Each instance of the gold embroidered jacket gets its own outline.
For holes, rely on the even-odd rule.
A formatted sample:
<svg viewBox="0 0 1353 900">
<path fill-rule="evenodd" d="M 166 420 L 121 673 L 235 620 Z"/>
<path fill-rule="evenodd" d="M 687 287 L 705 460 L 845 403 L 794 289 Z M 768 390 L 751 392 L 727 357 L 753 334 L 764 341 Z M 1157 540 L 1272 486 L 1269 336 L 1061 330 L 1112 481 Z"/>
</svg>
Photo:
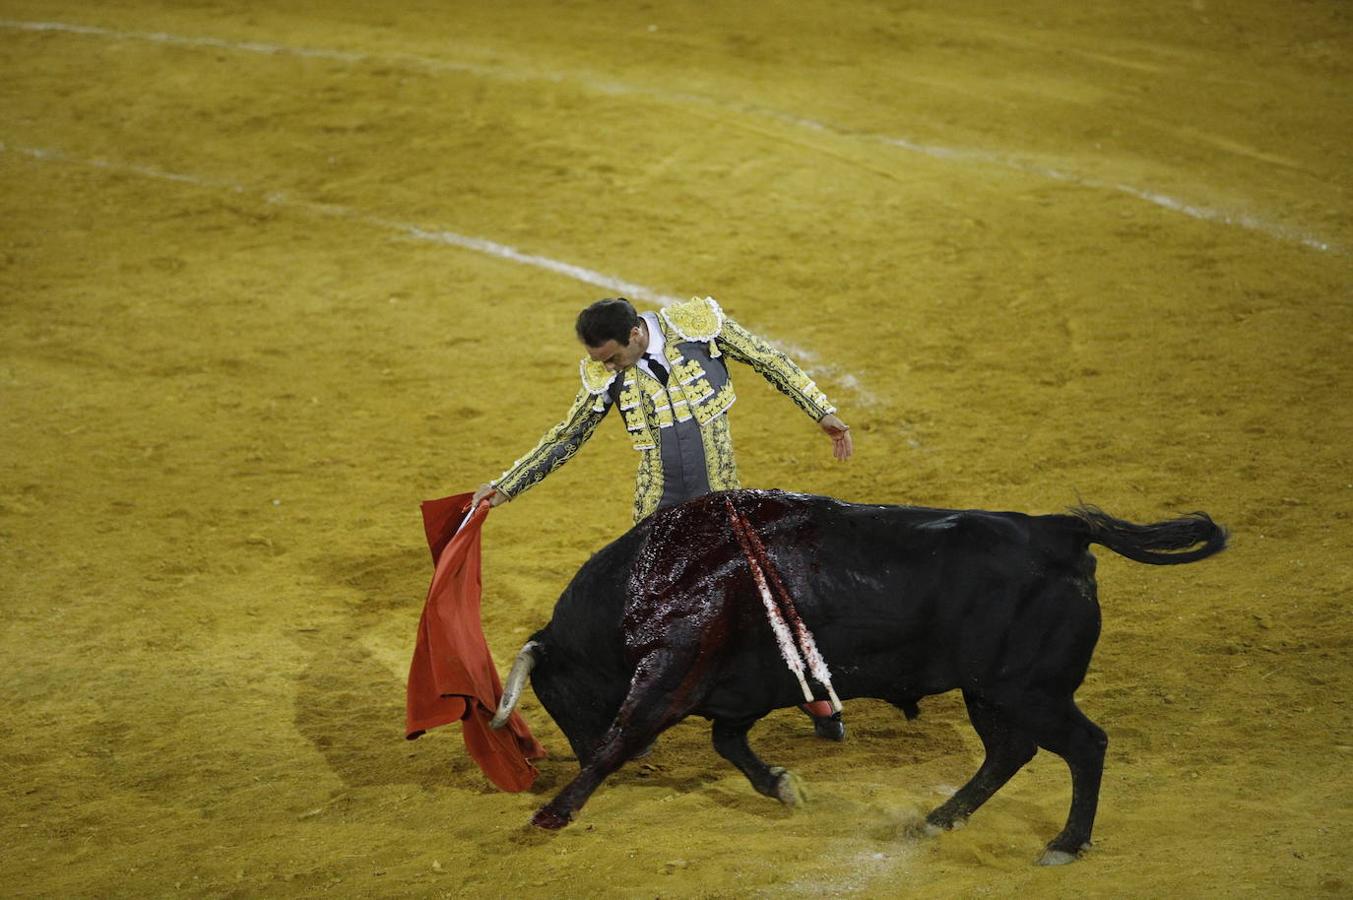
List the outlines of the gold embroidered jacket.
<svg viewBox="0 0 1353 900">
<path fill-rule="evenodd" d="M 836 411 L 809 376 L 786 356 L 727 317 L 712 297 L 672 305 L 658 313 L 665 343 L 663 352 L 670 372 L 668 387 L 637 365 L 614 373 L 586 356 L 580 363 L 581 388 L 565 418 L 546 433 L 535 447 L 492 483 L 508 497 L 514 497 L 536 484 L 575 455 L 613 405 L 618 405 L 633 447 L 640 452 L 634 509 L 636 523 L 657 509 L 664 494 L 662 430 L 698 424 L 709 490 L 725 490 L 740 487 L 726 413 L 737 398 L 723 361 L 730 358 L 749 365 L 816 420 Z"/>
</svg>

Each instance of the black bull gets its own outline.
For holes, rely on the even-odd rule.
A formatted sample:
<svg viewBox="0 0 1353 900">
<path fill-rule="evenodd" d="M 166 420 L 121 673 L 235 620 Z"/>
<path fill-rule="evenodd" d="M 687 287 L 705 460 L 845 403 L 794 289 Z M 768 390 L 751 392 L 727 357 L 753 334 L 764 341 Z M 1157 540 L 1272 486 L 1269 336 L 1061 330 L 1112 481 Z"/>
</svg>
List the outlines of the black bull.
<svg viewBox="0 0 1353 900">
<path fill-rule="evenodd" d="M 528 641 L 509 676 L 500 718 L 515 705 L 527 671 L 538 699 L 563 731 L 580 761 L 581 773 L 532 818 L 542 828 L 563 827 L 604 779 L 671 726 L 691 714 L 711 719 L 714 748 L 743 772 L 757 791 L 791 805 L 800 797 L 790 774 L 759 759 L 746 742 L 749 729 L 770 711 L 802 702 L 800 689 L 781 656 L 744 551 L 734 536 L 727 500 L 750 522 L 826 661 L 838 696 L 880 698 L 914 716 L 919 698 L 959 688 L 987 757 L 971 780 L 926 818 L 931 829 L 949 829 L 972 814 L 1042 748 L 1063 757 L 1070 769 L 1074 793 L 1066 826 L 1049 844 L 1043 862 L 1067 862 L 1089 843 L 1108 738 L 1077 708 L 1073 697 L 1087 670 L 1100 629 L 1092 542 L 1142 563 L 1177 564 L 1201 559 L 1224 549 L 1227 534 L 1203 512 L 1142 527 L 1086 507 L 1051 516 L 858 504 L 781 492 L 739 491 L 707 496 L 653 515 L 588 560 L 563 593 L 548 624 Z"/>
</svg>

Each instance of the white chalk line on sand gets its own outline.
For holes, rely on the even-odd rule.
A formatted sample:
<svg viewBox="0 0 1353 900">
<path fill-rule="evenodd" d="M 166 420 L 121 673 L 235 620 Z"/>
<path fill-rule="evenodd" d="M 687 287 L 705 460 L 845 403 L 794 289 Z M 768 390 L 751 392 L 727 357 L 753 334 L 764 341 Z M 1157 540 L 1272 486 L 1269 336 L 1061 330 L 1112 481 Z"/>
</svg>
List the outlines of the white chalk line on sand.
<svg viewBox="0 0 1353 900">
<path fill-rule="evenodd" d="M 747 104 L 725 102 L 694 94 L 652 90 L 620 82 L 556 73 L 524 73 L 498 66 L 475 65 L 410 54 L 386 56 L 324 48 L 306 48 L 266 42 L 231 41 L 219 38 L 182 36 L 161 32 L 124 31 L 70 23 L 9 20 L 0 19 L 0 28 L 40 32 L 58 32 L 126 40 L 138 40 L 185 47 L 203 47 L 264 54 L 320 59 L 352 64 L 368 62 L 415 67 L 433 71 L 455 72 L 502 80 L 571 83 L 601 94 L 639 96 L 670 104 L 695 104 L 773 120 L 793 127 L 848 139 L 865 140 L 944 161 L 997 167 L 1085 188 L 1113 191 L 1195 219 L 1242 228 L 1322 251 L 1340 251 L 1340 247 L 1318 236 L 1246 214 L 1233 213 L 1193 203 L 1146 188 L 1033 164 L 1017 158 L 987 151 L 921 143 L 906 138 L 858 132 L 770 108 Z"/>
<path fill-rule="evenodd" d="M 353 208 L 336 204 L 325 204 L 293 198 L 281 192 L 265 192 L 231 181 L 167 171 L 156 167 L 98 159 L 81 159 L 70 157 L 61 151 L 44 148 L 20 147 L 0 142 L 0 152 L 8 152 L 38 160 L 61 162 L 244 195 L 251 195 L 268 204 L 351 221 L 400 233 L 409 238 L 462 248 L 516 263 L 550 271 L 578 281 L 621 293 L 629 297 L 666 306 L 681 299 L 629 281 L 541 255 L 526 253 L 508 245 L 483 238 L 464 235 L 448 230 L 430 229 L 369 214 Z"/>
<path fill-rule="evenodd" d="M 613 276 L 541 255 L 528 253 L 498 242 L 441 229 L 431 229 L 374 215 L 344 205 L 320 203 L 290 197 L 282 192 L 264 192 L 233 181 L 167 171 L 153 166 L 116 162 L 100 158 L 80 159 L 49 148 L 21 147 L 0 142 L 0 153 L 11 153 L 41 161 L 64 163 L 242 195 L 250 195 L 267 204 L 327 217 L 341 219 L 399 233 L 408 238 L 465 249 L 515 263 L 545 270 L 628 297 L 664 306 L 680 302 L 681 298 Z M 817 353 L 800 347 L 790 347 L 785 351 L 806 362 L 853 394 L 858 405 L 874 406 L 878 399 L 863 386 L 855 375 L 832 365 L 822 363 Z"/>
</svg>

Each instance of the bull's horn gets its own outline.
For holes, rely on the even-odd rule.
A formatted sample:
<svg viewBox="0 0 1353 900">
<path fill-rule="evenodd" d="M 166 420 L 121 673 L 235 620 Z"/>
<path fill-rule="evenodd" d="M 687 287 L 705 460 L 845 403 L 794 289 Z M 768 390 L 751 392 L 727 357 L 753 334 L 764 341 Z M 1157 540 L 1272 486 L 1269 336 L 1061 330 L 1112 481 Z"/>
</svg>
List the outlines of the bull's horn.
<svg viewBox="0 0 1353 900">
<path fill-rule="evenodd" d="M 503 694 L 499 703 L 499 708 L 489 724 L 494 729 L 501 729 L 507 722 L 515 708 L 528 675 L 537 662 L 536 651 L 540 644 L 535 641 L 528 641 L 519 652 L 508 675 Z"/>
</svg>

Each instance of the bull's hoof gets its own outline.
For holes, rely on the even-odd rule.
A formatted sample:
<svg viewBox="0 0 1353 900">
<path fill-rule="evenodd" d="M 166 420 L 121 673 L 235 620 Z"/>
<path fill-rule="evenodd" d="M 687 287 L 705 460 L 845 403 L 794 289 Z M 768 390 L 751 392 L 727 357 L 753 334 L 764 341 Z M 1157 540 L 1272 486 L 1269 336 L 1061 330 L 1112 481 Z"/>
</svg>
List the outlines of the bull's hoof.
<svg viewBox="0 0 1353 900">
<path fill-rule="evenodd" d="M 1087 849 L 1091 846 L 1087 843 L 1082 845 L 1079 850 L 1075 852 L 1052 847 L 1047 848 L 1043 854 L 1037 861 L 1038 866 L 1054 866 L 1065 865 L 1077 861 L 1081 852 Z"/>
<path fill-rule="evenodd" d="M 775 780 L 771 795 L 785 806 L 791 808 L 800 807 L 806 805 L 808 798 L 800 779 L 795 775 L 781 767 L 776 766 L 769 769 Z"/>
<path fill-rule="evenodd" d="M 957 818 L 947 822 L 938 822 L 927 818 L 913 825 L 912 830 L 917 837 L 932 838 L 937 837 L 947 831 L 962 829 L 967 823 L 966 818 Z"/>
<path fill-rule="evenodd" d="M 944 827 L 925 820 L 921 820 L 908 825 L 907 832 L 911 835 L 918 838 L 935 838 L 943 834 L 946 830 Z"/>
<path fill-rule="evenodd" d="M 1076 861 L 1078 857 L 1074 854 L 1065 851 L 1057 850 L 1048 850 L 1037 860 L 1037 865 L 1044 866 L 1055 866 L 1068 864 Z"/>
<path fill-rule="evenodd" d="M 547 806 L 537 811 L 531 819 L 531 825 L 543 829 L 553 831 L 561 829 L 569 824 L 571 820 L 569 816 L 561 814 Z"/>
</svg>

